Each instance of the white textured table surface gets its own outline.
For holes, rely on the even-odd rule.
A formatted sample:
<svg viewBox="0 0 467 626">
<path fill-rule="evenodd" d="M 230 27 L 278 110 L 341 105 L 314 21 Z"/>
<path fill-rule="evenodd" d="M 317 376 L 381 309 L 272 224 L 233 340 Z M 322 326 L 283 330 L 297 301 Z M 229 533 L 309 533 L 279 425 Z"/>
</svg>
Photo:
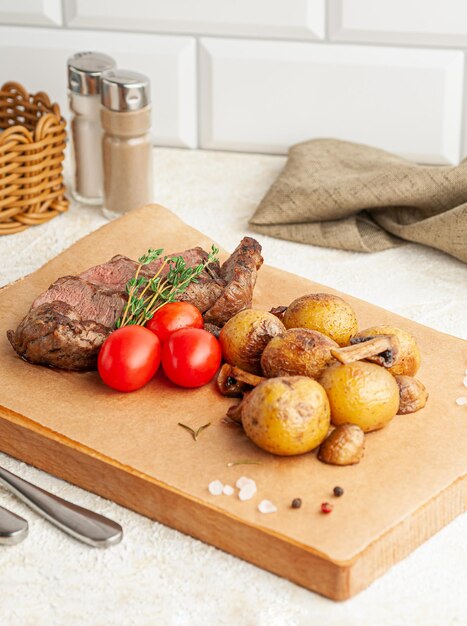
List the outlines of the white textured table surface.
<svg viewBox="0 0 467 626">
<path fill-rule="evenodd" d="M 460 626 L 467 623 L 467 516 L 457 519 L 354 599 L 337 604 L 202 543 L 0 454 L 0 464 L 24 477 L 64 497 L 116 519 L 125 527 L 123 543 L 104 552 L 89 548 L 65 536 L 4 491 L 0 491 L 0 503 L 30 520 L 30 535 L 26 541 L 16 547 L 0 547 L 0 626 L 112 625 L 183 625 L 274 626 L 283 625 L 364 626 Z M 260 237 L 266 262 L 349 293 L 447 333 L 467 338 L 467 266 L 441 253 L 414 244 L 372 255 L 331 250 Z M 249 216 L 285 162 L 282 157 L 156 149 L 154 167 L 156 200 L 230 250 L 248 230 Z M 0 239 L 0 286 L 31 272 L 75 241 L 106 222 L 97 210 L 74 205 L 66 215 L 23 233 Z M 467 395 L 460 372 L 459 395 Z"/>
</svg>

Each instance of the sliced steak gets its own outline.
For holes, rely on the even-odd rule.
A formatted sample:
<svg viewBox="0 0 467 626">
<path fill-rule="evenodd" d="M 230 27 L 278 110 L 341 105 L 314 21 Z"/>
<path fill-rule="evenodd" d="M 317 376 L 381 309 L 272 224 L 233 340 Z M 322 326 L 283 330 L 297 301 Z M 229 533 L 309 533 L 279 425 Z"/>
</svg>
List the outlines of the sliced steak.
<svg viewBox="0 0 467 626">
<path fill-rule="evenodd" d="M 33 363 L 48 365 L 64 369 L 79 370 L 95 368 L 98 351 L 103 342 L 113 329 L 127 299 L 125 288 L 127 283 L 135 274 L 138 263 L 122 255 L 117 255 L 108 262 L 89 269 L 78 276 L 65 276 L 55 281 L 48 290 L 36 298 L 28 314 L 15 331 L 8 331 L 8 338 L 13 347 L 20 356 Z M 253 239 L 245 237 L 232 255 L 220 268 L 218 263 L 211 263 L 202 272 L 195 283 L 190 284 L 180 299 L 192 303 L 205 313 L 205 321 L 220 327 L 237 312 L 251 306 L 253 290 L 256 280 L 256 273 L 262 263 L 261 246 Z M 183 257 L 187 267 L 195 267 L 205 262 L 209 254 L 199 247 L 170 255 Z M 158 259 L 140 269 L 141 276 L 152 277 L 161 267 L 164 259 Z M 163 267 L 160 275 L 165 277 L 170 267 Z"/>
<path fill-rule="evenodd" d="M 124 292 L 126 284 L 135 274 L 138 263 L 127 257 L 122 255 L 116 255 L 108 262 L 92 267 L 79 275 L 80 278 L 91 284 L 108 288 L 111 287 L 117 291 Z"/>
<path fill-rule="evenodd" d="M 79 277 L 92 284 L 104 287 L 113 287 L 117 291 L 125 292 L 126 283 L 135 275 L 138 263 L 123 255 L 116 255 L 110 261 L 93 267 L 80 274 Z M 182 252 L 170 254 L 169 257 L 182 257 L 185 261 L 187 267 L 194 267 L 205 262 L 209 254 L 200 247 L 196 247 Z M 164 256 L 142 267 L 139 274 L 146 277 L 153 277 L 160 268 L 164 261 Z M 203 272 L 201 276 L 217 278 L 220 270 L 219 263 L 212 263 Z M 167 264 L 159 275 L 164 276 L 169 272 L 169 266 Z"/>
<path fill-rule="evenodd" d="M 256 283 L 257 273 L 263 262 L 260 245 L 254 238 L 244 237 L 233 253 L 222 266 L 219 273 L 221 279 L 226 282 L 226 287 L 215 303 L 205 312 L 204 317 L 205 321 L 218 326 L 222 326 L 234 315 L 240 311 L 251 307 L 254 287 Z"/>
<path fill-rule="evenodd" d="M 74 308 L 65 302 L 53 302 L 43 304 L 31 309 L 15 331 L 9 330 L 7 334 L 9 340 L 14 349 L 21 357 L 30 362 L 70 370 L 88 370 L 96 368 L 97 356 L 102 344 L 111 331 L 111 329 L 93 321 L 83 320 Z"/>
<path fill-rule="evenodd" d="M 115 290 L 114 286 L 107 287 L 94 285 L 77 276 L 65 276 L 57 280 L 31 304 L 33 309 L 43 304 L 58 301 L 64 302 L 71 306 L 81 319 L 95 322 L 107 327 L 112 328 L 122 311 L 126 301 L 124 294 Z"/>
</svg>

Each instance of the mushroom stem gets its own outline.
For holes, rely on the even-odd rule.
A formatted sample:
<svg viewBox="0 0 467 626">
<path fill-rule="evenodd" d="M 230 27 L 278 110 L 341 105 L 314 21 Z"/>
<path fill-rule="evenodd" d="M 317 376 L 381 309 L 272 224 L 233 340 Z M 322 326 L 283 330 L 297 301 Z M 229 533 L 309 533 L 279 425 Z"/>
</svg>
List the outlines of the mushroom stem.
<svg viewBox="0 0 467 626">
<path fill-rule="evenodd" d="M 262 382 L 267 379 L 263 376 L 259 376 L 243 370 L 235 366 L 231 367 L 231 376 L 238 381 L 245 383 L 254 387 Z"/>
<path fill-rule="evenodd" d="M 391 367 L 397 362 L 399 357 L 400 345 L 396 336 L 390 335 L 380 335 L 375 337 L 361 338 L 356 338 L 351 340 L 352 345 L 341 348 L 330 348 L 331 355 L 339 361 L 344 364 L 366 359 L 387 368 Z"/>
<path fill-rule="evenodd" d="M 241 396 L 247 391 L 256 386 L 266 378 L 252 374 L 229 364 L 225 363 L 220 369 L 217 380 L 217 385 L 220 392 L 224 395 L 232 397 Z"/>
</svg>

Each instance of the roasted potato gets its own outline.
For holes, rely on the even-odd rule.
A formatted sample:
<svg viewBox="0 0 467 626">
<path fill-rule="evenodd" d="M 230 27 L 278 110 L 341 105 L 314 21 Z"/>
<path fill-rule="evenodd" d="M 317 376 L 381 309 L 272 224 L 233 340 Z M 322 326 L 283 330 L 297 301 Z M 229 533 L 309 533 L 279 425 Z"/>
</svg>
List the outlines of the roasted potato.
<svg viewBox="0 0 467 626">
<path fill-rule="evenodd" d="M 341 298 L 334 295 L 322 293 L 316 293 L 303 296 L 293 301 L 284 313 L 283 321 L 286 328 L 306 328 L 317 331 L 329 337 L 341 346 L 347 345 L 352 337 L 356 334 L 358 329 L 356 316 L 351 306 Z"/>
<path fill-rule="evenodd" d="M 241 413 L 242 424 L 248 437 L 261 448 L 276 455 L 288 456 L 302 454 L 312 450 L 322 442 L 329 430 L 330 420 L 329 403 L 324 389 L 315 381 L 308 377 L 294 376 L 272 378 L 263 382 L 252 390 L 242 402 Z"/>
<path fill-rule="evenodd" d="M 227 322 L 220 332 L 219 338 L 224 359 L 230 364 L 254 374 L 261 374 L 260 358 L 265 347 L 272 338 L 285 332 L 285 327 L 277 317 L 270 313 L 264 311 L 248 309 L 238 313 Z"/>
<path fill-rule="evenodd" d="M 267 345 L 261 357 L 261 367 L 265 376 L 269 377 L 303 375 L 318 379 L 328 364 L 334 360 L 331 354 L 331 348 L 338 348 L 338 344 L 328 337 L 317 331 L 301 328 L 294 328 L 288 330 L 283 334 L 272 339 Z"/>
<path fill-rule="evenodd" d="M 381 366 L 363 361 L 357 361 L 346 365 L 332 365 L 326 368 L 319 381 L 326 391 L 330 402 L 332 423 L 337 426 L 346 423 L 357 424 L 365 433 L 382 428 L 397 414 L 399 407 L 399 388 L 393 376 Z"/>
</svg>

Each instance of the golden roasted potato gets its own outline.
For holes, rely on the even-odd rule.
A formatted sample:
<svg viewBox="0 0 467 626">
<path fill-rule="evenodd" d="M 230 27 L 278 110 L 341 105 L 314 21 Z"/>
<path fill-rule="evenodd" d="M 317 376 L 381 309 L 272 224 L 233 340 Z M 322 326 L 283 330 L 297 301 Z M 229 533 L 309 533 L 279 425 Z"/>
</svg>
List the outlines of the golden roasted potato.
<svg viewBox="0 0 467 626">
<path fill-rule="evenodd" d="M 352 337 L 356 334 L 358 329 L 356 316 L 351 306 L 341 298 L 332 294 L 316 293 L 303 296 L 293 301 L 284 313 L 283 320 L 286 329 L 297 328 L 306 328 L 317 331 L 329 337 L 341 346 L 347 345 Z"/>
<path fill-rule="evenodd" d="M 334 365 L 327 367 L 319 381 L 326 391 L 328 396 L 331 409 L 331 421 L 336 426 L 346 423 L 356 424 L 365 432 L 371 431 L 382 428 L 397 414 L 399 407 L 399 388 L 393 376 L 381 366 L 363 361 L 358 361 L 345 365 Z"/>
<path fill-rule="evenodd" d="M 263 350 L 272 338 L 285 332 L 285 327 L 277 317 L 270 313 L 263 311 L 251 309 L 246 309 L 236 314 L 225 324 L 220 333 L 219 338 L 224 359 L 230 364 L 254 374 L 261 374 L 260 360 Z"/>
<path fill-rule="evenodd" d="M 282 335 L 275 337 L 268 343 L 261 357 L 261 365 L 264 375 L 269 377 L 303 375 L 318 379 L 328 364 L 333 360 L 330 349 L 339 347 L 337 343 L 328 337 L 317 331 L 303 328 L 294 328 L 288 330 Z"/>
<path fill-rule="evenodd" d="M 416 340 L 411 334 L 404 330 L 387 325 L 382 325 L 369 328 L 356 333 L 355 340 L 366 337 L 374 337 L 382 335 L 393 335 L 397 337 L 399 341 L 399 356 L 396 364 L 387 370 L 394 375 L 401 375 L 414 376 L 419 369 L 421 358 L 419 349 Z"/>
<path fill-rule="evenodd" d="M 243 426 L 248 437 L 261 448 L 276 455 L 288 456 L 302 454 L 312 450 L 320 444 L 327 434 L 330 423 L 330 415 L 329 404 L 326 393 L 320 384 L 308 377 L 294 376 L 268 379 L 253 389 L 242 402 L 241 418 Z"/>
</svg>

